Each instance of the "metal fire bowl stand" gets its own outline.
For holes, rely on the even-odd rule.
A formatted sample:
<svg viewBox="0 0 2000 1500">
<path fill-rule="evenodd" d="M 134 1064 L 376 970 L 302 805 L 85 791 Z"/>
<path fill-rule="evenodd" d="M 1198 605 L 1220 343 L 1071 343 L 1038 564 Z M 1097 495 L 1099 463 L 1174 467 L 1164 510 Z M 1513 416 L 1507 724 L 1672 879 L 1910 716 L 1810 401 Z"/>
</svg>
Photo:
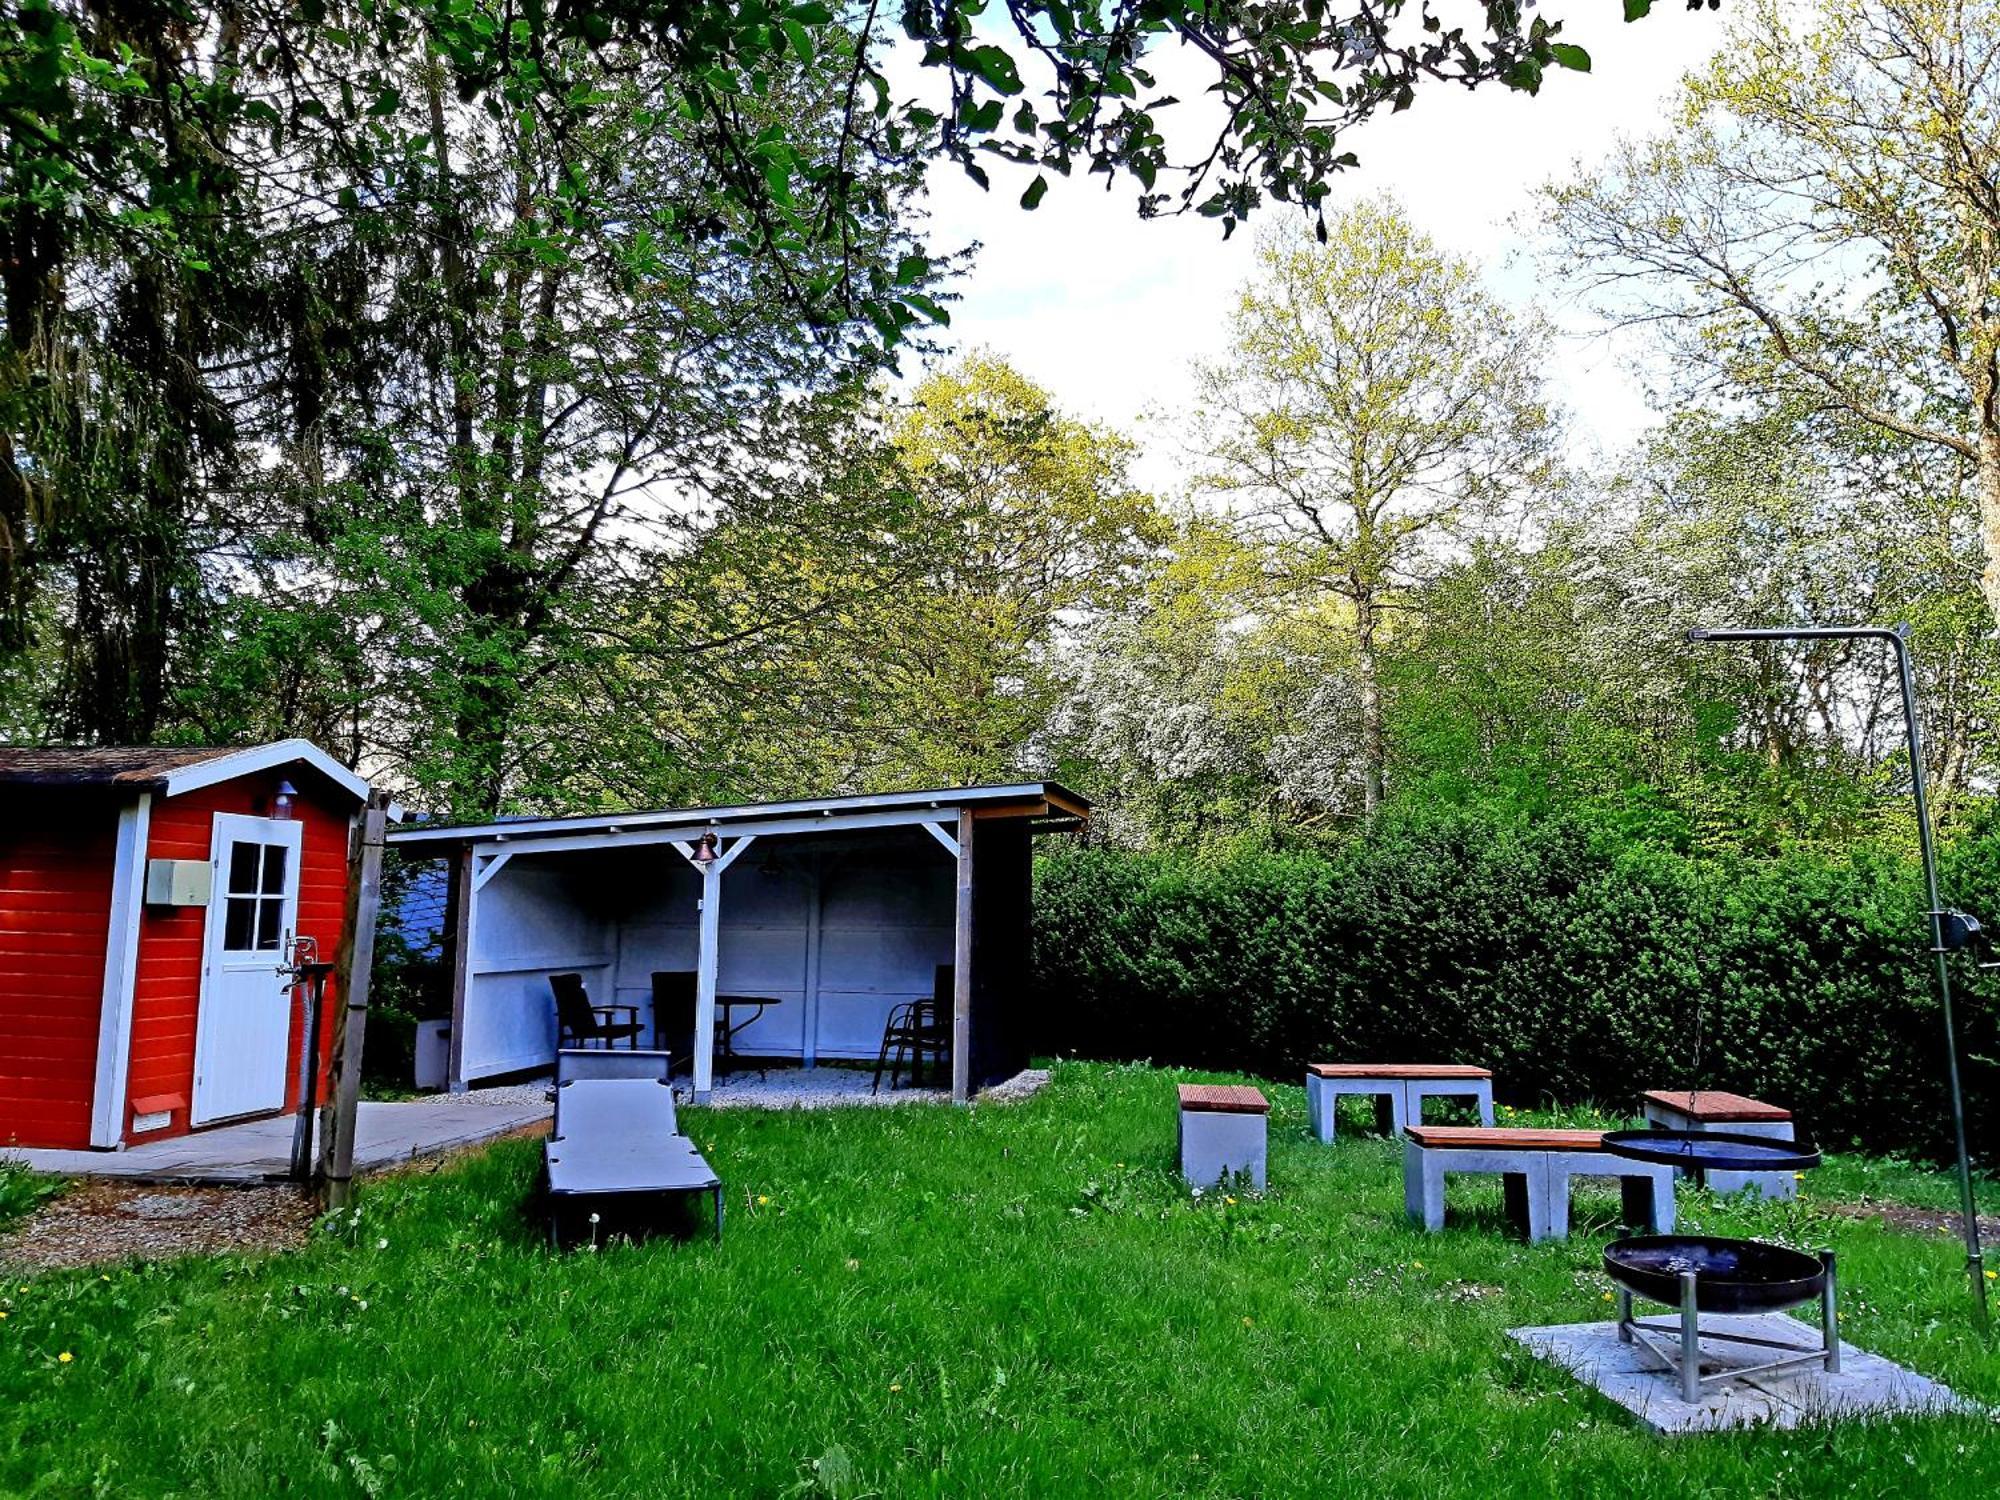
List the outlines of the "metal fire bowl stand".
<svg viewBox="0 0 2000 1500">
<path fill-rule="evenodd" d="M 1817 1257 L 1762 1241 L 1692 1236 L 1638 1236 L 1612 1242 L 1604 1252 L 1603 1269 L 1617 1287 L 1618 1336 L 1623 1343 L 1639 1343 L 1669 1371 L 1678 1374 L 1684 1401 L 1698 1404 L 1705 1387 L 1817 1365 L 1829 1373 L 1840 1373 L 1840 1348 L 1837 1325 L 1835 1256 L 1828 1250 Z M 1817 1297 L 1821 1306 L 1821 1349 L 1801 1353 L 1791 1343 L 1701 1328 L 1699 1313 L 1776 1312 L 1807 1303 Z M 1757 1365 L 1731 1367 L 1705 1377 L 1700 1373 L 1701 1338 L 1788 1352 L 1786 1356 Z M 1678 1308 L 1678 1321 L 1645 1322 L 1634 1317 L 1634 1297 Z M 1677 1346 L 1663 1346 L 1654 1334 L 1677 1335 Z"/>
</svg>

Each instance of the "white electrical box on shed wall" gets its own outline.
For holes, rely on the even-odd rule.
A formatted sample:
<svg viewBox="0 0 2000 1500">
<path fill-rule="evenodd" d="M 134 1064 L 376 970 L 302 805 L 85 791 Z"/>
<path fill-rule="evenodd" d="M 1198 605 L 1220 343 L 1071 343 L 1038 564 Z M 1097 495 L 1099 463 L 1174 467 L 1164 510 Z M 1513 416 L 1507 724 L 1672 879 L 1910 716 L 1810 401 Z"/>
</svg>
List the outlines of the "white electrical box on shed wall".
<svg viewBox="0 0 2000 1500">
<path fill-rule="evenodd" d="M 198 907 L 208 905 L 211 899 L 212 869 L 208 862 L 199 860 L 149 859 L 147 865 L 145 900 L 148 906 Z"/>
</svg>

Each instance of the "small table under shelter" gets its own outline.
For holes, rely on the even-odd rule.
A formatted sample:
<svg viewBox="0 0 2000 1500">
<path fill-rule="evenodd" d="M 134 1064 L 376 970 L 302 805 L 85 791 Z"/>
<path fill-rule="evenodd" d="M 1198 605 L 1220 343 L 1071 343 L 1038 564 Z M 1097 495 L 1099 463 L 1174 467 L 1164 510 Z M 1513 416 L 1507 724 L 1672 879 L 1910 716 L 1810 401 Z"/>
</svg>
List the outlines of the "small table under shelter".
<svg viewBox="0 0 2000 1500">
<path fill-rule="evenodd" d="M 1652 1090 L 1641 1095 L 1644 1114 L 1649 1124 L 1673 1130 L 1708 1133 L 1717 1131 L 1787 1141 L 1796 1139 L 1791 1111 L 1731 1092 L 1710 1090 Z M 1716 1169 L 1704 1173 L 1705 1186 L 1719 1193 L 1731 1193 L 1750 1186 L 1766 1199 L 1790 1201 L 1796 1197 L 1797 1179 L 1792 1171 L 1757 1172 Z"/>
<path fill-rule="evenodd" d="M 1450 1064 L 1319 1063 L 1308 1065 L 1306 1083 L 1309 1128 L 1320 1142 L 1331 1144 L 1335 1138 L 1338 1099 L 1344 1095 L 1370 1095 L 1378 1098 L 1378 1112 L 1387 1112 L 1387 1132 L 1399 1139 L 1406 1125 L 1422 1123 L 1424 1099 L 1435 1096 L 1470 1098 L 1476 1103 L 1482 1126 L 1494 1125 L 1491 1070 L 1475 1066 Z"/>
<path fill-rule="evenodd" d="M 714 1004 L 721 1013 L 721 1025 L 717 1028 L 716 1053 L 719 1073 L 726 1074 L 734 1070 L 737 1058 L 734 1042 L 735 1035 L 755 1022 L 769 1007 L 783 1003 L 781 997 L 717 994 Z M 748 1019 L 738 1022 L 732 1020 L 734 1010 L 754 1008 Z"/>
<path fill-rule="evenodd" d="M 1183 1085 L 1178 1086 L 1178 1157 L 1183 1177 L 1192 1188 L 1206 1189 L 1242 1176 L 1259 1192 L 1265 1188 L 1268 1102 L 1259 1088 L 1239 1085 Z"/>
<path fill-rule="evenodd" d="M 1524 1228 L 1530 1242 L 1568 1236 L 1571 1177 L 1582 1175 L 1619 1178 L 1626 1223 L 1643 1224 L 1653 1233 L 1670 1233 L 1675 1221 L 1672 1168 L 1619 1157 L 1605 1151 L 1602 1131 L 1569 1129 L 1507 1129 L 1410 1125 L 1405 1128 L 1405 1203 L 1407 1215 L 1432 1232 L 1444 1228 L 1446 1175 L 1451 1172 L 1501 1174 L 1508 1219 Z"/>
</svg>

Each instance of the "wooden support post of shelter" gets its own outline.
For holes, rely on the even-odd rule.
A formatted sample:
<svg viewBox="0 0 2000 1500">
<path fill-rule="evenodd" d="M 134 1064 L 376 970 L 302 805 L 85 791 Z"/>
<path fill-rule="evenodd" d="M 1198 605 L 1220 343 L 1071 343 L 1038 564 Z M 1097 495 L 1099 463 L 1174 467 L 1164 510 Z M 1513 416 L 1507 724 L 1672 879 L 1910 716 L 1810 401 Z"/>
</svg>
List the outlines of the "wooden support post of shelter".
<svg viewBox="0 0 2000 1500">
<path fill-rule="evenodd" d="M 447 1088 L 453 1094 L 467 1091 L 465 1070 L 466 1016 L 473 947 L 474 900 L 477 889 L 474 876 L 476 855 L 474 847 L 468 844 L 457 850 L 449 866 L 447 904 L 450 913 L 448 938 L 450 962 L 451 1008 L 448 1051 Z"/>
<path fill-rule="evenodd" d="M 349 884 L 348 911 L 335 975 L 342 1004 L 335 1019 L 330 1119 L 322 1130 L 322 1175 L 327 1209 L 339 1209 L 351 1201 L 353 1164 L 367 1017 L 389 807 L 387 795 L 371 791 L 357 828 L 356 874 Z"/>
<path fill-rule="evenodd" d="M 973 916 L 975 827 L 972 809 L 962 808 L 958 814 L 954 916 L 954 954 L 951 1072 L 953 1101 L 966 1103 L 971 1093 L 971 1011 L 974 975 L 973 958 L 974 928 Z"/>
</svg>

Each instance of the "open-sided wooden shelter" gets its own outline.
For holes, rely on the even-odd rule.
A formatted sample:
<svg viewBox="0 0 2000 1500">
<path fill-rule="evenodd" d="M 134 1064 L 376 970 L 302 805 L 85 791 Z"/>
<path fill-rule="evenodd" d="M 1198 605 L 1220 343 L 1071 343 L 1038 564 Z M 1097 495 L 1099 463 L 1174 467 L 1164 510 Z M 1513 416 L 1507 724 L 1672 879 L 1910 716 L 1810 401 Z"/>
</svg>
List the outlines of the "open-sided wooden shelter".
<svg viewBox="0 0 2000 1500">
<path fill-rule="evenodd" d="M 1076 827 L 1090 812 L 1085 800 L 1051 782 L 716 807 L 401 828 L 388 841 L 404 855 L 446 857 L 451 875 L 452 1016 L 450 1086 L 550 1066 L 558 1038 L 549 976 L 581 973 L 596 1003 L 634 1006 L 652 1034 L 652 974 L 692 970 L 697 977 L 693 1084 L 698 1100 L 710 1093 L 717 1045 L 717 995 L 750 994 L 774 1001 L 734 1038 L 737 1053 L 801 1062 L 874 1059 L 890 1010 L 900 1002 L 931 997 L 939 966 L 951 965 L 952 1097 L 1019 1070 L 1027 1058 L 1022 1023 L 1030 954 L 1031 839 L 1038 830 Z"/>
</svg>

